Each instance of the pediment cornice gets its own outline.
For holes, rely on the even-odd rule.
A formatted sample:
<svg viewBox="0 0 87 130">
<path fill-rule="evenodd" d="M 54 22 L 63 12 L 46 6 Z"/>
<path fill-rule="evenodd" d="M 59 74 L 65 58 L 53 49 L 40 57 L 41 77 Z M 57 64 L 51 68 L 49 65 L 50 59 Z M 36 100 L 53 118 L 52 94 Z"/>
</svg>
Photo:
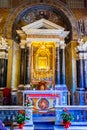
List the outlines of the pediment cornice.
<svg viewBox="0 0 87 130">
<path fill-rule="evenodd" d="M 22 27 L 22 31 L 27 35 L 29 34 L 30 36 L 30 34 L 35 35 L 56 35 L 63 38 L 67 37 L 67 36 L 69 33 L 69 31 L 64 31 L 64 28 L 54 23 L 52 23 L 52 22 L 45 19 L 41 19 L 28 25 Z M 43 28 L 43 29 L 40 28 L 44 27 Z"/>
<path fill-rule="evenodd" d="M 22 26 L 22 30 L 26 31 L 28 29 L 38 29 L 42 27 L 44 27 L 48 29 L 55 29 L 64 30 L 64 28 L 50 21 L 43 18 L 41 19 L 36 21 L 23 27 Z"/>
</svg>

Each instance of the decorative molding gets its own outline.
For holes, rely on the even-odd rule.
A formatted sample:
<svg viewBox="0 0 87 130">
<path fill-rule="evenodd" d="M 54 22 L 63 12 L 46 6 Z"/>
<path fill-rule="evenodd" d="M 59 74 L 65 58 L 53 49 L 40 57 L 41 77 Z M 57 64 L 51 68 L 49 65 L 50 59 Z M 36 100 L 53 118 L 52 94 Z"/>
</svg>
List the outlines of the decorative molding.
<svg viewBox="0 0 87 130">
<path fill-rule="evenodd" d="M 10 47 L 7 42 L 6 39 L 5 40 L 2 36 L 0 43 L 0 59 L 8 59 L 8 51 L 10 48 Z"/>
<path fill-rule="evenodd" d="M 87 41 L 83 41 L 83 39 L 78 39 L 78 41 L 79 45 L 75 48 L 77 52 L 82 51 L 87 51 Z"/>
<path fill-rule="evenodd" d="M 78 59 L 87 59 L 87 41 L 83 41 L 83 39 L 78 39 L 78 42 L 79 44 L 75 49 L 78 54 Z"/>
<path fill-rule="evenodd" d="M 60 47 L 61 49 L 65 49 L 65 47 L 66 45 L 64 40 L 60 40 Z"/>
<path fill-rule="evenodd" d="M 21 48 L 25 48 L 25 46 L 26 40 L 21 40 L 20 47 Z"/>
<path fill-rule="evenodd" d="M 58 30 L 56 29 L 28 29 L 24 32 L 28 35 L 29 34 L 43 35 L 55 35 L 53 36 L 57 35 L 63 38 L 65 38 L 69 33 L 69 31 Z"/>
<path fill-rule="evenodd" d="M 2 51 L 1 53 L 0 51 L 0 59 L 8 59 L 8 53 L 6 51 Z"/>
<path fill-rule="evenodd" d="M 84 59 L 87 59 L 87 52 L 85 53 L 84 54 Z"/>
<path fill-rule="evenodd" d="M 44 42 L 57 42 L 58 44 L 58 41 L 61 41 L 57 38 L 26 38 L 27 44 L 28 42 L 31 43 L 32 41 L 41 42 L 43 41 Z"/>
<path fill-rule="evenodd" d="M 64 44 L 60 45 L 61 50 L 62 49 L 65 49 L 66 45 L 67 44 Z"/>
<path fill-rule="evenodd" d="M 37 29 L 43 27 L 50 29 L 55 29 L 62 30 L 66 29 L 50 21 L 43 18 L 41 19 L 36 21 L 30 24 L 23 27 L 22 28 L 23 31 L 25 31 L 29 29 Z"/>
<path fill-rule="evenodd" d="M 51 12 L 56 16 L 61 17 L 67 26 L 67 27 L 70 26 L 70 33 L 71 33 L 69 37 L 70 37 L 69 41 L 72 39 L 70 38 L 77 39 L 77 33 L 76 20 L 71 10 L 66 6 L 59 1 L 55 0 L 51 0 L 49 3 L 49 0 L 45 1 L 42 3 L 41 4 L 40 0 L 33 0 L 31 1 L 26 1 L 22 4 L 21 4 L 16 8 L 13 10 L 13 13 L 10 13 L 10 14 L 5 25 L 4 32 L 4 36 L 9 37 L 7 38 L 12 38 L 13 35 L 14 37 L 14 33 L 17 28 L 18 22 L 22 20 L 20 19 L 24 19 L 22 18 L 27 16 L 26 15 L 29 13 L 28 22 L 29 24 L 29 20 L 31 20 L 31 18 L 32 16 L 34 20 L 31 21 L 31 22 L 32 22 L 38 19 L 37 14 L 36 10 L 37 11 L 39 11 L 39 12 L 42 10 L 39 10 L 43 8 L 44 12 L 48 11 L 46 12 L 49 12 L 45 15 L 44 19 L 46 16 L 46 19 L 50 19 L 50 17 L 51 17 L 52 21 L 56 22 L 54 21 L 56 21 L 56 17 L 54 18 L 53 16 L 49 16 L 48 16 L 50 11 Z M 36 14 L 35 17 L 32 15 L 32 11 L 34 15 L 35 14 Z M 41 16 L 42 16 L 42 12 L 41 11 Z M 14 31 L 13 29 L 14 26 Z M 69 22 L 66 22 L 67 21 Z"/>
<path fill-rule="evenodd" d="M 64 31 L 64 28 L 49 21 L 45 19 L 40 19 L 42 20 L 39 20 L 30 24 L 23 27 L 22 26 L 22 30 L 26 33 L 25 34 L 29 35 L 28 34 L 45 35 L 54 35 L 55 36 L 56 35 L 62 38 L 65 38 L 69 33 L 69 31 Z M 46 27 L 46 29 L 39 29 L 42 27 Z"/>
<path fill-rule="evenodd" d="M 10 47 L 7 42 L 6 39 L 5 40 L 2 36 L 0 43 L 0 49 L 2 50 L 6 50 L 7 52 L 10 48 Z"/>
<path fill-rule="evenodd" d="M 84 59 L 84 53 L 80 53 L 78 54 L 79 58 L 80 59 Z"/>
</svg>

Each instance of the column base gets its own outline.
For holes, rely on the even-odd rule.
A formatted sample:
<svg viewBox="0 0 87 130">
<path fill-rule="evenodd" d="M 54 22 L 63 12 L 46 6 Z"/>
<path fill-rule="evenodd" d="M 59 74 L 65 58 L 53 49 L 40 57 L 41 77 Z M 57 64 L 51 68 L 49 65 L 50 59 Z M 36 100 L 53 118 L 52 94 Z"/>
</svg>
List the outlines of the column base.
<svg viewBox="0 0 87 130">
<path fill-rule="evenodd" d="M 68 91 L 66 84 L 56 84 L 55 86 L 55 90 Z"/>
<path fill-rule="evenodd" d="M 77 88 L 75 93 L 73 95 L 73 105 L 87 105 L 87 90 L 86 92 L 84 88 Z"/>
<path fill-rule="evenodd" d="M 61 98 L 62 96 L 61 101 L 61 105 L 68 105 L 68 90 L 66 84 L 56 84 L 55 87 L 55 91 L 59 91 L 61 94 Z M 57 105 L 58 100 L 56 98 L 56 107 Z"/>
<path fill-rule="evenodd" d="M 17 105 L 18 103 L 17 94 L 17 90 L 12 90 L 11 95 L 11 105 Z"/>
</svg>

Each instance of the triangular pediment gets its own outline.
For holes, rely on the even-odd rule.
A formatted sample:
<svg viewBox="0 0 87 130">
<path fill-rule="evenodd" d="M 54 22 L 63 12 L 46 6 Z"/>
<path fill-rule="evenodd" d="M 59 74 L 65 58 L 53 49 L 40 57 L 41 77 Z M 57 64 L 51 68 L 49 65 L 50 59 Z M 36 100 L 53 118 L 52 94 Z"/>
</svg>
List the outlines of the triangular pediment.
<svg viewBox="0 0 87 130">
<path fill-rule="evenodd" d="M 34 22 L 22 27 L 22 30 L 17 30 L 17 33 L 22 35 L 23 33 L 27 35 L 27 36 L 30 35 L 41 35 L 39 36 L 43 35 L 47 36 L 45 35 L 50 36 L 48 35 L 53 36 L 57 36 L 61 38 L 63 38 L 67 37 L 67 36 L 69 33 L 69 31 L 65 31 L 64 28 L 54 23 L 52 23 L 52 22 L 45 19 L 41 19 L 39 20 Z"/>
<path fill-rule="evenodd" d="M 45 19 L 41 19 L 39 20 L 34 22 L 23 27 L 22 28 L 23 31 L 25 31 L 29 29 L 42 29 L 40 28 L 45 29 L 51 29 L 64 30 L 64 28 L 54 23 L 52 23 L 52 22 Z"/>
</svg>

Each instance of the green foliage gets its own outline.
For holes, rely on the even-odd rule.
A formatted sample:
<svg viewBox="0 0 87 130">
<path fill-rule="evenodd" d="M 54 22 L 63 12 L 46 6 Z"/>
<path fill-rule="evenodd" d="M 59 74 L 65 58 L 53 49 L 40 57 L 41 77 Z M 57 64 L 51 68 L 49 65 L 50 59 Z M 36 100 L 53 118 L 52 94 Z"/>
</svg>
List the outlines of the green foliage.
<svg viewBox="0 0 87 130">
<path fill-rule="evenodd" d="M 74 115 L 70 113 L 69 113 L 67 109 L 63 110 L 63 113 L 61 115 L 61 116 L 63 120 L 63 121 L 68 122 L 70 122 L 74 120 Z"/>
<path fill-rule="evenodd" d="M 16 118 L 16 122 L 19 124 L 24 124 L 25 122 L 25 120 L 29 120 L 28 116 L 27 118 L 26 115 L 26 114 L 24 110 L 19 110 L 17 115 Z"/>
<path fill-rule="evenodd" d="M 21 114 L 18 114 L 16 118 L 16 122 L 19 124 L 23 124 L 25 121 L 25 116 Z"/>
</svg>

